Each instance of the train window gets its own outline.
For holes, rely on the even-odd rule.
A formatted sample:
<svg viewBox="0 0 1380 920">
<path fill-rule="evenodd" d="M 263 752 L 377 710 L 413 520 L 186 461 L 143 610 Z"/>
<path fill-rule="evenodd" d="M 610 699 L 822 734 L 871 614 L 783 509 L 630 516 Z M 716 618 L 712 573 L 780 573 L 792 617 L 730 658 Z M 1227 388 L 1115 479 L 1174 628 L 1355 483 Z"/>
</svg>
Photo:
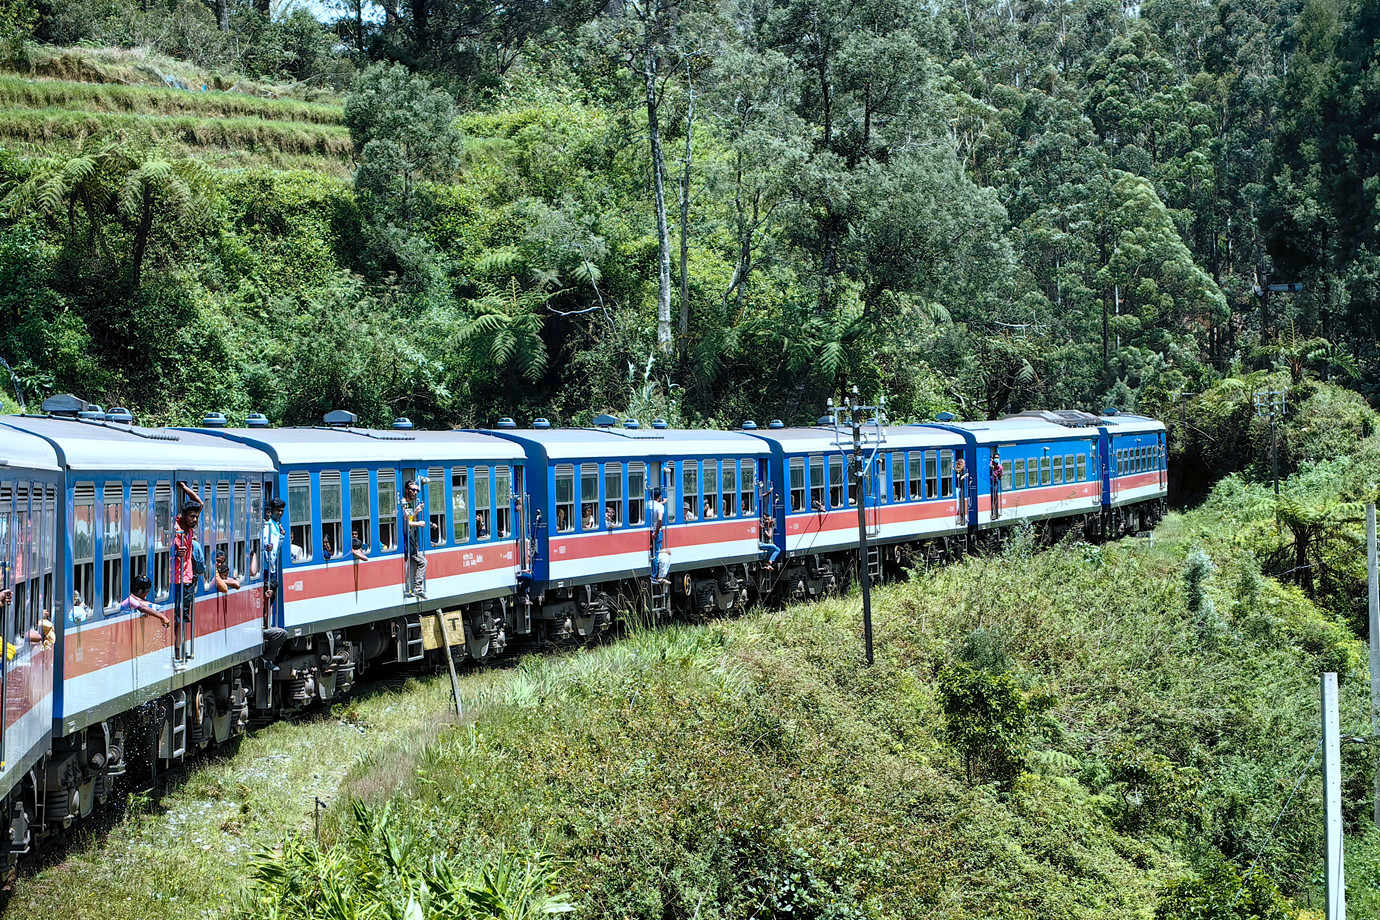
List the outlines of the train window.
<svg viewBox="0 0 1380 920">
<path fill-rule="evenodd" d="M 954 486 L 953 463 L 953 452 L 949 450 L 940 452 L 940 495 L 944 498 L 949 498 L 953 496 Z"/>
<path fill-rule="evenodd" d="M 7 589 L 11 587 L 14 573 L 11 560 L 10 535 L 12 528 L 14 500 L 12 487 L 6 483 L 0 482 L 0 589 Z"/>
<path fill-rule="evenodd" d="M 810 497 L 812 510 L 823 510 L 825 506 L 825 485 L 824 474 L 825 462 L 823 457 L 810 457 Z"/>
<path fill-rule="evenodd" d="M 703 489 L 704 499 L 702 507 L 702 518 L 707 519 L 717 518 L 719 514 L 719 499 L 720 483 L 718 465 L 717 461 L 705 460 L 703 464 Z"/>
<path fill-rule="evenodd" d="M 228 560 L 235 579 L 246 579 L 246 539 L 250 522 L 248 518 L 247 484 L 243 479 L 233 483 L 232 554 Z"/>
<path fill-rule="evenodd" d="M 13 636 L 13 645 L 21 647 L 27 635 L 24 627 L 32 601 L 30 583 L 33 573 L 31 545 L 35 538 L 36 518 L 30 507 L 29 487 L 27 483 L 17 483 L 15 495 L 15 569 L 13 575 L 13 588 L 15 595 L 10 607 L 10 621 L 4 625 L 8 635 Z"/>
<path fill-rule="evenodd" d="M 446 544 L 449 536 L 446 524 L 446 507 L 448 503 L 447 482 L 444 468 L 434 467 L 427 470 L 426 475 L 429 481 L 427 485 L 427 498 L 431 546 L 442 546 Z"/>
<path fill-rule="evenodd" d="M 1077 481 L 1084 481 L 1086 477 L 1086 456 L 1079 453 L 1076 457 L 1076 477 Z"/>
<path fill-rule="evenodd" d="M 294 471 L 289 473 L 288 486 L 287 514 L 290 525 L 290 561 L 295 562 L 311 559 L 313 545 L 312 534 L 313 513 L 310 474 L 305 471 Z"/>
<path fill-rule="evenodd" d="M 555 475 L 555 519 L 557 532 L 569 532 L 575 530 L 574 470 L 573 466 L 556 466 Z"/>
<path fill-rule="evenodd" d="M 642 525 L 646 519 L 646 504 L 647 494 L 645 464 L 641 463 L 629 463 L 627 468 L 628 472 L 628 524 L 633 525 Z"/>
<path fill-rule="evenodd" d="M 397 517 L 399 512 L 396 473 L 393 469 L 380 469 L 377 473 L 378 523 L 378 546 L 380 551 L 394 551 L 397 547 Z"/>
<path fill-rule="evenodd" d="M 924 499 L 923 484 L 923 452 L 913 451 L 908 454 L 909 470 L 909 499 L 913 501 Z"/>
<path fill-rule="evenodd" d="M 214 505 L 216 510 L 214 526 L 215 549 L 206 557 L 207 578 L 213 586 L 214 581 L 216 553 L 223 553 L 228 568 L 234 563 L 231 551 L 234 532 L 232 515 L 232 482 L 217 482 Z M 239 570 L 235 569 L 231 575 L 238 575 Z"/>
<path fill-rule="evenodd" d="M 1065 455 L 1063 461 L 1064 473 L 1066 481 L 1071 482 L 1077 481 L 1078 477 L 1076 472 L 1074 455 Z"/>
<path fill-rule="evenodd" d="M 501 538 L 512 537 L 512 505 L 513 491 L 511 466 L 498 466 L 495 472 L 495 521 L 497 535 Z"/>
<path fill-rule="evenodd" d="M 131 484 L 129 497 L 130 519 L 128 542 L 129 573 L 131 582 L 136 575 L 147 575 L 148 565 L 147 555 L 149 526 L 148 517 L 148 482 L 137 481 Z"/>
<path fill-rule="evenodd" d="M 937 453 L 933 451 L 927 451 L 924 456 L 925 496 L 928 500 L 935 498 L 939 495 L 938 487 L 939 479 Z"/>
<path fill-rule="evenodd" d="M 892 502 L 899 502 L 904 501 L 906 497 L 905 484 L 904 453 L 894 451 L 890 456 L 892 488 Z"/>
<path fill-rule="evenodd" d="M 604 522 L 607 527 L 612 528 L 621 526 L 624 520 L 623 507 L 623 501 L 622 464 L 609 462 L 604 465 Z"/>
<path fill-rule="evenodd" d="M 681 468 L 682 490 L 682 515 L 684 521 L 695 521 L 699 520 L 700 504 L 700 486 L 699 465 L 698 461 L 682 461 Z"/>
<path fill-rule="evenodd" d="M 80 482 L 74 487 L 73 530 L 73 591 L 81 596 L 83 605 L 94 605 L 96 601 L 92 593 L 95 586 L 94 561 L 96 533 L 95 488 L 92 482 Z M 20 501 L 21 514 L 25 511 L 24 502 Z"/>
<path fill-rule="evenodd" d="M 791 458 L 789 462 L 789 477 L 790 509 L 792 513 L 804 512 L 806 505 L 805 458 Z"/>
<path fill-rule="evenodd" d="M 247 522 L 248 553 L 247 566 L 247 575 L 249 579 L 256 580 L 260 577 L 262 569 L 262 535 L 264 524 L 263 501 L 263 485 L 261 481 L 253 481 L 248 484 L 249 504 Z"/>
<path fill-rule="evenodd" d="M 1052 483 L 1051 474 L 1051 460 L 1049 456 L 1043 456 L 1040 461 L 1040 485 L 1048 485 Z"/>
<path fill-rule="evenodd" d="M 371 525 L 373 520 L 368 470 L 355 469 L 348 472 L 350 533 L 348 545 L 343 542 L 339 548 L 342 556 L 348 551 L 353 552 L 356 538 L 367 555 L 372 547 Z"/>
<path fill-rule="evenodd" d="M 600 473 L 598 464 L 582 464 L 581 469 L 581 487 L 580 491 L 581 511 L 581 529 L 587 531 L 598 529 L 601 522 L 601 516 L 599 512 L 599 481 Z"/>
<path fill-rule="evenodd" d="M 829 456 L 829 497 L 830 507 L 837 508 L 846 507 L 847 501 L 843 463 L 843 458 L 839 456 Z"/>
<path fill-rule="evenodd" d="M 724 517 L 737 516 L 738 512 L 738 482 L 736 462 L 732 460 L 725 460 L 722 464 L 722 508 Z"/>
<path fill-rule="evenodd" d="M 463 467 L 454 467 L 451 476 L 451 507 L 452 537 L 454 545 L 463 545 L 469 541 L 470 529 L 470 520 L 468 500 L 468 469 Z"/>
<path fill-rule="evenodd" d="M 1057 485 L 1063 483 L 1064 479 L 1064 460 L 1063 456 L 1057 455 L 1052 458 L 1052 483 Z"/>
<path fill-rule="evenodd" d="M 1019 490 L 1027 487 L 1026 459 L 1018 459 L 1013 462 L 1013 478 L 1014 476 L 1013 488 Z M 1032 470 L 1032 485 L 1035 478 L 1033 468 Z M 1033 459 L 1030 466 L 1034 466 Z"/>
<path fill-rule="evenodd" d="M 750 516 L 754 514 L 754 500 L 756 491 L 753 461 L 744 459 L 740 461 L 740 476 L 739 480 L 740 496 L 740 510 L 744 516 Z"/>
<path fill-rule="evenodd" d="M 491 485 L 492 473 L 491 468 L 483 466 L 476 466 L 474 471 L 475 537 L 476 541 L 486 541 L 492 538 L 491 528 L 492 524 L 491 514 L 492 502 Z"/>
<path fill-rule="evenodd" d="M 171 573 L 169 555 L 173 537 L 172 532 L 172 487 L 170 482 L 165 481 L 154 483 L 154 508 L 152 533 L 154 545 L 153 573 L 151 577 L 154 583 L 152 594 L 153 600 L 160 602 L 166 601 L 170 595 Z"/>
<path fill-rule="evenodd" d="M 109 613 L 117 611 L 122 600 L 124 544 L 123 516 L 125 500 L 123 484 L 108 481 L 103 489 L 104 511 L 104 526 L 102 547 L 103 569 L 102 592 L 104 610 Z"/>
<path fill-rule="evenodd" d="M 56 539 L 59 534 L 57 494 L 53 486 L 45 486 L 44 491 L 44 508 L 43 531 L 45 537 L 42 547 L 42 562 L 43 582 L 41 604 L 41 609 L 50 611 L 54 609 L 54 577 L 58 567 L 58 555 Z"/>
<path fill-rule="evenodd" d="M 1124 475 L 1127 471 L 1127 451 L 1123 449 L 1117 452 L 1118 462 L 1118 475 Z"/>
</svg>

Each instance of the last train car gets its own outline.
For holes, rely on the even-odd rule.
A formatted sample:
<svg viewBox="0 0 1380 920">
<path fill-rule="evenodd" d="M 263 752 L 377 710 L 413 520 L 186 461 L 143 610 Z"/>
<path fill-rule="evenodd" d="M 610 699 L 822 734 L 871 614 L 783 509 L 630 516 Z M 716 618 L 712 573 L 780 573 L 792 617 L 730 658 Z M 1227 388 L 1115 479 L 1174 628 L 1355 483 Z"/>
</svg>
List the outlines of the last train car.
<svg viewBox="0 0 1380 920">
<path fill-rule="evenodd" d="M 7 867 L 30 849 L 31 823 L 37 819 L 44 782 L 42 764 L 51 743 L 55 667 L 53 645 L 55 637 L 44 632 L 55 597 L 63 597 L 65 572 L 58 564 L 62 522 L 57 512 L 62 479 L 56 451 L 44 439 L 0 425 L 0 596 L 9 591 L 10 603 L 0 604 L 5 652 L 0 658 L 0 710 L 4 711 L 0 727 L 0 802 L 5 823 L 0 826 L 0 867 Z"/>
<path fill-rule="evenodd" d="M 288 632 L 271 685 L 261 679 L 255 695 L 267 708 L 291 710 L 347 692 L 359 666 L 369 662 L 412 662 L 424 657 L 422 616 L 442 611 L 465 634 L 451 636 L 476 660 L 497 655 L 522 624 L 515 621 L 512 606 L 518 572 L 525 564 L 526 546 L 520 538 L 525 491 L 523 450 L 506 440 L 475 432 L 416 430 L 405 419 L 384 430 L 360 427 L 352 412 L 331 412 L 323 426 L 271 428 L 256 418 L 257 427 L 229 429 L 216 414 L 203 421 L 203 431 L 262 450 L 277 466 L 271 493 L 286 502 L 280 560 L 281 590 L 269 610 L 269 624 Z M 422 592 L 413 593 L 401 498 L 408 481 L 417 481 L 426 519 L 419 538 L 427 563 Z"/>
<path fill-rule="evenodd" d="M 1166 431 L 1164 424 L 1152 418 L 1106 410 L 1098 420 L 1102 436 L 1101 449 L 1103 504 L 1109 535 L 1140 531 L 1151 527 L 1163 516 L 1167 494 Z"/>
<path fill-rule="evenodd" d="M 146 775 L 197 750 L 224 741 L 246 727 L 250 662 L 261 648 L 262 579 L 253 562 L 259 522 L 255 510 L 272 465 L 262 452 L 195 433 L 136 426 L 128 414 L 109 415 L 73 397 L 55 397 L 43 403 L 46 415 L 4 417 L 0 431 L 19 431 L 46 442 L 57 458 L 60 556 L 43 594 L 54 628 L 55 688 L 52 716 L 53 739 L 31 820 L 42 834 L 65 828 L 107 796 L 113 779 L 135 762 Z M 179 628 L 173 613 L 173 524 L 184 486 L 199 495 L 205 505 L 194 538 L 202 545 L 208 571 L 190 586 L 195 596 L 189 621 Z M 126 601 L 138 575 L 153 583 L 146 600 L 161 616 L 143 616 Z M 217 552 L 238 575 L 239 586 L 218 592 L 209 573 Z"/>
</svg>

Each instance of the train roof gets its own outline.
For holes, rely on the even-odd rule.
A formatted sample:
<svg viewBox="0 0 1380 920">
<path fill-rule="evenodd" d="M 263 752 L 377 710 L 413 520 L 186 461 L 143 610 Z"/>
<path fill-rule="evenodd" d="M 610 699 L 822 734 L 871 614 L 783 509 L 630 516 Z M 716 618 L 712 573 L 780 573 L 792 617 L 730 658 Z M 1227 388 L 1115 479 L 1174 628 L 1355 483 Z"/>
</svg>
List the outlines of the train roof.
<svg viewBox="0 0 1380 920">
<path fill-rule="evenodd" d="M 491 434 L 521 444 L 540 447 L 551 461 L 590 459 L 614 456 L 655 458 L 669 456 L 701 457 L 711 455 L 763 456 L 768 453 L 767 447 L 759 440 L 739 432 L 709 430 L 654 428 L 650 429 L 608 428 L 588 428 L 510 429 L 496 430 Z"/>
<path fill-rule="evenodd" d="M 56 471 L 60 469 L 56 452 L 50 443 L 41 438 L 17 429 L 11 429 L 6 431 L 0 441 L 0 467 L 9 470 L 31 470 Z M 9 417 L 0 417 L 0 423 L 7 422 Z"/>
<path fill-rule="evenodd" d="M 836 429 L 826 426 L 811 427 L 758 430 L 747 432 L 756 437 L 779 444 L 783 452 L 796 453 L 827 453 L 852 450 L 851 428 Z M 880 446 L 882 451 L 938 447 L 961 447 L 965 442 L 960 435 L 939 427 L 917 425 L 913 426 L 883 426 L 884 439 Z M 871 450 L 876 447 L 876 428 L 864 428 L 864 449 Z"/>
<path fill-rule="evenodd" d="M 1105 426 L 1111 435 L 1119 435 L 1149 432 L 1157 433 L 1165 430 L 1165 426 L 1161 421 L 1143 416 L 1118 413 L 1114 415 L 1104 415 L 1099 417 L 1099 423 Z"/>
<path fill-rule="evenodd" d="M 278 462 L 290 465 L 372 463 L 424 463 L 460 460 L 522 460 L 523 452 L 509 441 L 483 433 L 460 430 L 433 431 L 411 430 L 380 430 L 352 427 L 287 427 L 280 428 L 196 429 L 208 436 L 235 441 L 265 451 Z"/>
<path fill-rule="evenodd" d="M 1097 438 L 1099 431 L 1095 426 L 1069 427 L 1031 416 L 1012 416 L 997 420 L 942 423 L 944 428 L 971 433 L 979 445 L 995 445 Z"/>
<path fill-rule="evenodd" d="M 273 469 L 270 458 L 260 451 L 242 445 L 227 445 L 226 441 L 191 430 L 152 428 L 101 420 L 26 415 L 3 417 L 4 426 L 43 438 L 54 448 L 62 463 L 70 470 L 110 471 L 167 470 L 249 472 L 267 472 Z"/>
</svg>

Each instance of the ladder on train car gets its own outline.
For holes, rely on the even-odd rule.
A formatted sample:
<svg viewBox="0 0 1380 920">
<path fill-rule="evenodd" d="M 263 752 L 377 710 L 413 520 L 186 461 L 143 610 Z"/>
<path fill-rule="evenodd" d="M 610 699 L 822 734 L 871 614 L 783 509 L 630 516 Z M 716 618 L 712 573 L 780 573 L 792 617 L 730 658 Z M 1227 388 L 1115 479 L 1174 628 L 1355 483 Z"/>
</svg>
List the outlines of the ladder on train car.
<svg viewBox="0 0 1380 920">
<path fill-rule="evenodd" d="M 670 615 L 670 585 L 657 582 L 654 576 L 651 585 L 651 607 L 654 619 L 668 619 Z"/>
<path fill-rule="evenodd" d="M 187 741 L 187 692 L 183 688 L 172 692 L 168 726 L 169 730 L 166 739 L 166 744 L 161 753 L 165 760 L 174 761 L 182 759 L 186 755 Z"/>
<path fill-rule="evenodd" d="M 401 663 L 412 663 L 420 660 L 425 656 L 425 652 L 422 626 L 419 615 L 405 617 L 403 624 L 403 629 L 397 633 L 397 653 L 396 662 Z"/>
<path fill-rule="evenodd" d="M 867 567 L 870 580 L 872 584 L 877 584 L 881 582 L 883 574 L 882 551 L 880 547 L 876 546 L 869 546 L 867 550 Z"/>
</svg>

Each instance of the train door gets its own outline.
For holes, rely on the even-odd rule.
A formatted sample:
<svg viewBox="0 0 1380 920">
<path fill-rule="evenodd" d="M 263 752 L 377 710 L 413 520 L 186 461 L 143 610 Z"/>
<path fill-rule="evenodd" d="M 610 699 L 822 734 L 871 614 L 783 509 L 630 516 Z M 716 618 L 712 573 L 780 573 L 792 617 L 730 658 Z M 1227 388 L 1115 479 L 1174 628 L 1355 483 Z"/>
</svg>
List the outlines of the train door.
<svg viewBox="0 0 1380 920">
<path fill-rule="evenodd" d="M 512 518 L 519 525 L 514 529 L 517 542 L 518 565 L 520 572 L 530 574 L 532 568 L 533 550 L 532 530 L 527 518 L 527 510 L 530 504 L 530 499 L 525 490 L 524 465 L 519 462 L 512 467 L 513 482 L 511 490 L 510 503 Z"/>
<path fill-rule="evenodd" d="M 0 480 L 0 594 L 13 589 L 15 572 L 12 539 L 15 517 L 15 498 L 12 483 L 7 480 Z M 8 636 L 8 621 L 13 603 L 0 606 L 0 620 L 5 621 L 6 633 L 0 637 L 0 757 L 8 761 L 4 747 L 4 725 L 7 720 L 2 716 L 7 710 L 9 656 L 2 640 Z"/>
<path fill-rule="evenodd" d="M 1157 438 L 1157 442 L 1155 458 L 1155 464 L 1157 469 L 1159 485 L 1160 489 L 1165 489 L 1167 473 L 1165 459 L 1165 433 L 1161 432 Z"/>
</svg>

